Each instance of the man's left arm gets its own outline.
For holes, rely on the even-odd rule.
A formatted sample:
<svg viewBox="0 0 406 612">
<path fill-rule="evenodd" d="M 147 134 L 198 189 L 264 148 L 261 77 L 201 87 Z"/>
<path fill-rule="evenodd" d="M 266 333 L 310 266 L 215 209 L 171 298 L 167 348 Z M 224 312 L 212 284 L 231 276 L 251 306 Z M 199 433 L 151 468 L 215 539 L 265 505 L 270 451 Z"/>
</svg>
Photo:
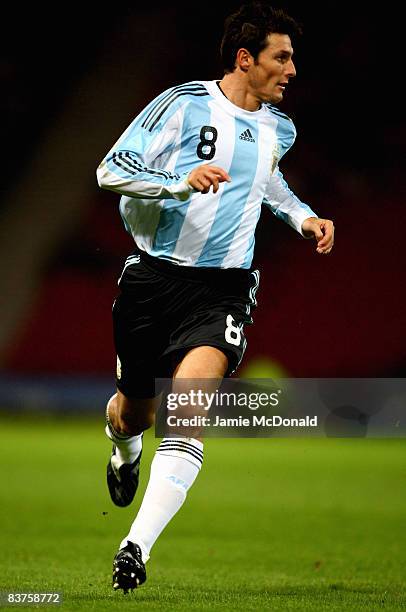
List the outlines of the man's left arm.
<svg viewBox="0 0 406 612">
<path fill-rule="evenodd" d="M 287 223 L 306 238 L 314 238 L 317 244 L 316 251 L 321 254 L 328 254 L 332 249 L 334 242 L 334 226 L 331 220 L 319 218 L 315 212 L 306 204 L 299 199 L 290 189 L 278 167 L 271 177 L 270 177 L 263 202 L 279 218 Z"/>
</svg>

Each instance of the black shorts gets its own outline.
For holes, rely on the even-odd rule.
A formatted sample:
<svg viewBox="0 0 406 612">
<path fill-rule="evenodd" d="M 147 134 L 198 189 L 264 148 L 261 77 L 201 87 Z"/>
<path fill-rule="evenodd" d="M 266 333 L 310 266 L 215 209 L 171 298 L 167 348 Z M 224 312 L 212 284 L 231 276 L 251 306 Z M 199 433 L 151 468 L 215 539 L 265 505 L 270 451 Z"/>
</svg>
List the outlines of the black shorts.
<svg viewBox="0 0 406 612">
<path fill-rule="evenodd" d="M 117 370 L 116 383 L 119 390 L 128 397 L 142 398 L 153 397 L 159 392 L 155 389 L 155 378 L 171 378 L 175 366 L 190 348 L 204 345 L 216 347 L 227 355 L 229 363 L 227 375 L 234 373 L 242 358 L 246 347 L 243 325 L 252 323 L 251 314 L 256 305 L 255 295 L 259 282 L 259 272 L 240 269 L 199 268 L 179 266 L 137 251 L 127 259 L 119 281 L 120 293 L 113 305 L 114 338 L 117 355 Z"/>
</svg>

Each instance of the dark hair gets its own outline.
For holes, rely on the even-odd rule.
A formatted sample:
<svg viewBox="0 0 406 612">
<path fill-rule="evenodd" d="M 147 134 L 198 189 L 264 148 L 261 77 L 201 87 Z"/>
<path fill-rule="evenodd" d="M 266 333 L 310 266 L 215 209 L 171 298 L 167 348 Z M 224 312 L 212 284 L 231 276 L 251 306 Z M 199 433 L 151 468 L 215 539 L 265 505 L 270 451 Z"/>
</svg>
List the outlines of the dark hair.
<svg viewBox="0 0 406 612">
<path fill-rule="evenodd" d="M 281 9 L 271 7 L 267 2 L 254 1 L 242 5 L 237 11 L 226 18 L 223 37 L 220 51 L 225 73 L 234 72 L 237 51 L 241 48 L 246 48 L 256 60 L 259 54 L 267 45 L 267 36 L 272 33 L 286 34 L 290 36 L 292 40 L 301 34 L 301 26 Z"/>
</svg>

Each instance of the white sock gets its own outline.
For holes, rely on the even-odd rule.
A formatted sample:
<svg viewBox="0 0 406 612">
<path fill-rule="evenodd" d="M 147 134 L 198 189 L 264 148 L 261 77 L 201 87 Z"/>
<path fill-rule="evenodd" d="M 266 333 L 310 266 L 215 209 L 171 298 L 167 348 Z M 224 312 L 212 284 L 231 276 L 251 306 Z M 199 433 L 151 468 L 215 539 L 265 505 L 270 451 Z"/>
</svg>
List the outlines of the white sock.
<svg viewBox="0 0 406 612">
<path fill-rule="evenodd" d="M 142 449 L 142 433 L 134 436 L 118 433 L 111 423 L 109 415 L 109 407 L 112 397 L 107 404 L 106 415 L 106 423 L 105 432 L 108 438 L 113 442 L 116 447 L 116 454 L 117 462 L 116 460 L 117 467 L 121 467 L 122 463 L 133 463 L 139 455 Z"/>
<path fill-rule="evenodd" d="M 203 457 L 203 444 L 197 440 L 190 438 L 164 438 L 157 450 L 151 465 L 150 479 L 140 508 L 128 534 L 120 544 L 120 548 L 126 547 L 127 539 L 140 546 L 144 563 L 149 559 L 150 551 L 156 540 L 165 527 L 180 508 L 185 500 L 187 492 L 193 483 L 201 468 Z"/>
</svg>

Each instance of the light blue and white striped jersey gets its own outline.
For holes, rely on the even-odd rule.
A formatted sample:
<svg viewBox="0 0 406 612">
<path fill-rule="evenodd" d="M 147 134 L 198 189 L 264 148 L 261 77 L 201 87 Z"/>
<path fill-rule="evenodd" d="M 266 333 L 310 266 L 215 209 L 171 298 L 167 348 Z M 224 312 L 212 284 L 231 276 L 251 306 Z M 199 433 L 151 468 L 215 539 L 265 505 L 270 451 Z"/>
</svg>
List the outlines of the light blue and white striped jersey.
<svg viewBox="0 0 406 612">
<path fill-rule="evenodd" d="M 255 230 L 263 204 L 269 207 L 273 213 L 301 233 L 301 224 L 307 217 L 318 216 L 292 193 L 278 168 L 279 159 L 291 148 L 296 136 L 295 126 L 288 117 L 270 104 L 263 104 L 259 110 L 251 112 L 238 107 L 229 101 L 220 90 L 216 81 L 193 81 L 167 90 L 150 103 L 131 124 L 119 139 L 101 163 L 97 171 L 99 186 L 121 194 L 120 211 L 127 229 L 132 235 L 138 247 L 149 254 L 179 265 L 227 268 L 250 268 L 253 256 Z M 194 190 L 186 181 L 188 174 L 202 163 L 213 164 L 226 170 L 231 178 L 231 183 L 221 183 L 218 192 L 203 194 Z"/>
</svg>

